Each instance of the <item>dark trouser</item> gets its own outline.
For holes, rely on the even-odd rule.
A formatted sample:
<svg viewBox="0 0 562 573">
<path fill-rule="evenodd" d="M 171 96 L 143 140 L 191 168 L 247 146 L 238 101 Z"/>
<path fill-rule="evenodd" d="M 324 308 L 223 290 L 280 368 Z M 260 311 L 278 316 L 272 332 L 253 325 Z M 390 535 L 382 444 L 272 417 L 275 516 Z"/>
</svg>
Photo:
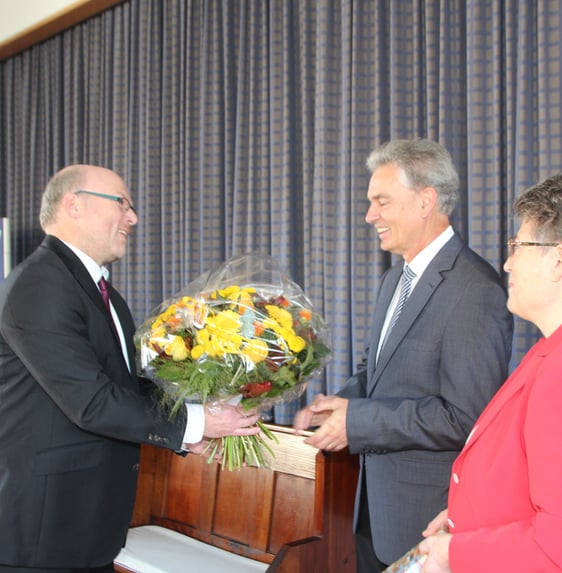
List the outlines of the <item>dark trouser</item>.
<svg viewBox="0 0 562 573">
<path fill-rule="evenodd" d="M 73 569 L 57 568 L 32 568 L 9 566 L 0 564 L 0 573 L 114 573 L 113 563 L 112 563 L 105 566 L 92 568 L 77 568 Z"/>
<path fill-rule="evenodd" d="M 356 546 L 356 573 L 380 573 L 389 566 L 378 559 L 374 551 L 372 540 L 368 504 L 368 498 L 365 489 L 365 485 L 363 485 L 363 489 L 361 493 L 361 499 L 357 529 L 355 536 Z"/>
</svg>

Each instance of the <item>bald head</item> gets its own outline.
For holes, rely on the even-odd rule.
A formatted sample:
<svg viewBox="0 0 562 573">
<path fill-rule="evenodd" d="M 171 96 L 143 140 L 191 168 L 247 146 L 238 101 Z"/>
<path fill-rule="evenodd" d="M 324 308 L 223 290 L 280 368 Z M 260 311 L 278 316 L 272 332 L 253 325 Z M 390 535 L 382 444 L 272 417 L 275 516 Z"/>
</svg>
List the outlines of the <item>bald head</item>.
<svg viewBox="0 0 562 573">
<path fill-rule="evenodd" d="M 53 235 L 85 252 L 101 265 L 111 263 L 125 254 L 127 241 L 132 227 L 139 221 L 132 207 L 132 200 L 126 185 L 122 178 L 114 172 L 103 167 L 77 164 L 66 167 L 54 175 L 48 183 L 43 194 L 40 212 L 40 225 L 46 233 Z"/>
<path fill-rule="evenodd" d="M 47 184 L 42 197 L 41 207 L 39 217 L 40 224 L 43 230 L 56 221 L 57 210 L 61 204 L 62 198 L 66 193 L 74 191 L 81 188 L 84 175 L 90 167 L 85 165 L 72 165 L 61 170 L 54 175 Z"/>
</svg>

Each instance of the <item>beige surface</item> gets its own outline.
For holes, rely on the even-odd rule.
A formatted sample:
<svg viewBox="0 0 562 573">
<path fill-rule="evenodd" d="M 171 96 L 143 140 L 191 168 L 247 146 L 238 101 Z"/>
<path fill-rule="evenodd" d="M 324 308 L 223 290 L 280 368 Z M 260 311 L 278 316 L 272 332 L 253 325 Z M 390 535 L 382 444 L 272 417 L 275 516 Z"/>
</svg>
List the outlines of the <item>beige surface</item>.
<svg viewBox="0 0 562 573">
<path fill-rule="evenodd" d="M 315 477 L 315 460 L 318 449 L 304 443 L 304 438 L 312 432 L 305 432 L 301 435 L 296 435 L 292 428 L 283 429 L 276 425 L 275 436 L 278 438 L 279 444 L 266 439 L 266 442 L 274 452 L 275 456 L 272 459 L 267 452 L 266 457 L 270 460 L 269 464 L 271 469 L 304 477 L 314 479 Z"/>
<path fill-rule="evenodd" d="M 75 0 L 0 0 L 0 43 L 23 32 L 46 19 L 48 19 L 75 4 L 83 2 Z"/>
</svg>

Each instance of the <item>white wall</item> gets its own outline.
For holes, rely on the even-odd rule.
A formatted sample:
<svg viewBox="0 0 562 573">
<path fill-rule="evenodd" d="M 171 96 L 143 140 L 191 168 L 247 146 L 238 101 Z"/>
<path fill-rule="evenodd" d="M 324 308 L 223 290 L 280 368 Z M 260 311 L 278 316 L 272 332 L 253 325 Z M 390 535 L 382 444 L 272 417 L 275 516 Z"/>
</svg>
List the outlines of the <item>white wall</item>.
<svg viewBox="0 0 562 573">
<path fill-rule="evenodd" d="M 51 17 L 55 14 L 66 9 L 70 6 L 82 2 L 75 0 L 0 0 L 0 43 Z"/>
</svg>

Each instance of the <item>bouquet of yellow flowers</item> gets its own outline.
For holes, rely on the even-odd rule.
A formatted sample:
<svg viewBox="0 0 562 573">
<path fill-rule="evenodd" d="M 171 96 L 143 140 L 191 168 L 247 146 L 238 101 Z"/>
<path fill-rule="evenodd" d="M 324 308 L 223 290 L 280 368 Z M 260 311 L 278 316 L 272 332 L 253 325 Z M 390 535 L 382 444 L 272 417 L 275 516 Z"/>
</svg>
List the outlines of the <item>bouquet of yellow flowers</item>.
<svg viewBox="0 0 562 573">
<path fill-rule="evenodd" d="M 171 300 L 164 301 L 140 326 L 135 336 L 140 358 L 140 372 L 165 388 L 165 395 L 174 402 L 173 413 L 188 400 L 204 404 L 210 401 L 239 401 L 244 408 L 262 411 L 280 403 L 296 399 L 304 392 L 308 379 L 324 365 L 330 356 L 328 327 L 298 285 L 291 281 L 271 258 L 262 255 L 250 254 L 227 261 L 213 271 L 202 276 Z M 235 469 L 245 465 L 266 465 L 262 447 L 269 450 L 262 434 L 252 436 L 231 436 L 211 441 L 209 460 L 213 459 L 218 451 L 222 452 L 223 468 Z M 266 438 L 273 437 L 264 425 L 258 422 Z"/>
</svg>

